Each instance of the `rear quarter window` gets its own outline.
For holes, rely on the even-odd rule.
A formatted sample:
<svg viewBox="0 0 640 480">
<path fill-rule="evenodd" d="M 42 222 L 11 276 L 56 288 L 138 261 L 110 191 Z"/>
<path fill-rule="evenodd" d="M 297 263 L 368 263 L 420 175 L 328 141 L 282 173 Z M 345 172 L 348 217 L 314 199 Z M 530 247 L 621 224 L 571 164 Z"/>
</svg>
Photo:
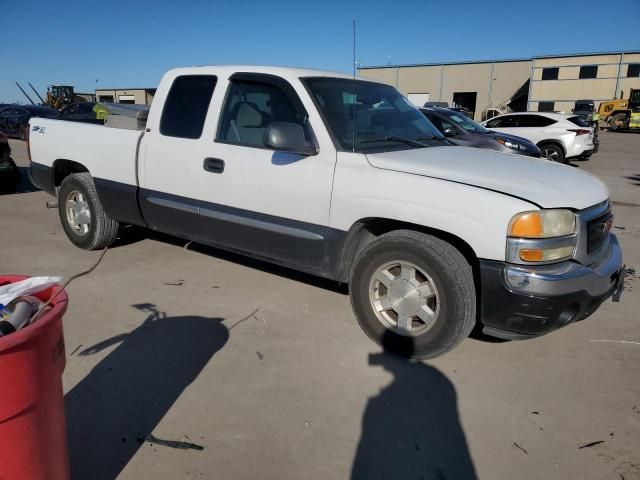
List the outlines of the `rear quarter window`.
<svg viewBox="0 0 640 480">
<path fill-rule="evenodd" d="M 160 133 L 166 136 L 193 139 L 197 139 L 201 137 L 209 106 L 217 81 L 217 77 L 210 75 L 184 75 L 176 78 L 173 83 L 165 101 L 160 124 Z"/>
<path fill-rule="evenodd" d="M 556 120 L 544 116 L 538 115 L 520 115 L 518 122 L 518 127 L 545 127 L 556 123 Z"/>
</svg>

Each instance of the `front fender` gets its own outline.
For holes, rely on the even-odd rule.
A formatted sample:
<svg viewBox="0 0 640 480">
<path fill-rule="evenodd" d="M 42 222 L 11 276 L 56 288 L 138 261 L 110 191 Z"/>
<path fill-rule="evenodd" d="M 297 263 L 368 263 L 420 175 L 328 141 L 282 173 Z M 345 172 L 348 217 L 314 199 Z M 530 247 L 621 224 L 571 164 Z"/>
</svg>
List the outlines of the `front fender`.
<svg viewBox="0 0 640 480">
<path fill-rule="evenodd" d="M 479 258 L 503 261 L 505 256 L 507 228 L 510 220 L 516 213 L 539 208 L 532 203 L 498 192 L 455 182 L 399 172 L 368 167 L 362 155 L 341 153 L 336 170 L 330 216 L 330 227 L 346 232 L 362 218 L 385 218 L 415 224 L 449 233 L 465 241 Z"/>
</svg>

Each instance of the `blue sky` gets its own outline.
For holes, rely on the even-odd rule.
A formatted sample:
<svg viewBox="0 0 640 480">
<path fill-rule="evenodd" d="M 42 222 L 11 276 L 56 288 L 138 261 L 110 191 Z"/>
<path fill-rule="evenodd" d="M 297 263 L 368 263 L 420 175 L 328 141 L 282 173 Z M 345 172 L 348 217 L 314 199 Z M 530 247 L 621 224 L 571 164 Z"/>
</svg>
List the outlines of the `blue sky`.
<svg viewBox="0 0 640 480">
<path fill-rule="evenodd" d="M 351 22 L 357 20 L 358 59 L 365 65 L 371 65 L 527 57 L 535 55 L 595 51 L 640 49 L 640 0 L 595 1 L 591 0 L 431 1 L 277 1 L 202 1 L 196 0 L 139 2 L 133 1 L 95 2 L 91 1 L 55 2 L 0 0 L 0 102 L 26 101 L 13 82 L 32 82 L 42 94 L 50 83 L 73 84 L 77 91 L 93 91 L 96 87 L 155 87 L 166 69 L 178 66 L 213 64 L 262 64 L 289 65 L 347 71 L 352 69 Z"/>
</svg>

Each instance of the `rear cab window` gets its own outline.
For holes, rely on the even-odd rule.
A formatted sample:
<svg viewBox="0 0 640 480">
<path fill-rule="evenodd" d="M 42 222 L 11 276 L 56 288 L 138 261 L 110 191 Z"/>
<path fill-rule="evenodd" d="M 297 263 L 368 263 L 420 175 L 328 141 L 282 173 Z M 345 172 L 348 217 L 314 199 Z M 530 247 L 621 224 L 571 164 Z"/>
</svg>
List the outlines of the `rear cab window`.
<svg viewBox="0 0 640 480">
<path fill-rule="evenodd" d="M 197 139 L 201 137 L 209 106 L 217 81 L 217 77 L 212 75 L 184 75 L 175 78 L 166 99 L 160 122 L 160 133 L 165 136 L 192 139 Z"/>
</svg>

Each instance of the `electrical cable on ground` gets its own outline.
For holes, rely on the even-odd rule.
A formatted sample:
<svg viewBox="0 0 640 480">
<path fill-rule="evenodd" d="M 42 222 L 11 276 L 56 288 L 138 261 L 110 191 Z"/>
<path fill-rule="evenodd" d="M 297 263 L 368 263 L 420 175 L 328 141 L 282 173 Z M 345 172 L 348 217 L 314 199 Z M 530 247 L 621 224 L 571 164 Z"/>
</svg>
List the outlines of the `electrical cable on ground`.
<svg viewBox="0 0 640 480">
<path fill-rule="evenodd" d="M 74 275 L 69 278 L 57 289 L 52 293 L 48 300 L 39 307 L 37 311 L 33 314 L 28 323 L 30 324 L 33 323 L 44 310 L 54 299 L 58 294 L 62 291 L 74 280 L 78 278 L 86 275 L 90 273 L 99 265 L 106 253 L 109 247 L 105 247 L 99 257 L 97 261 L 87 270 L 80 273 Z"/>
</svg>

